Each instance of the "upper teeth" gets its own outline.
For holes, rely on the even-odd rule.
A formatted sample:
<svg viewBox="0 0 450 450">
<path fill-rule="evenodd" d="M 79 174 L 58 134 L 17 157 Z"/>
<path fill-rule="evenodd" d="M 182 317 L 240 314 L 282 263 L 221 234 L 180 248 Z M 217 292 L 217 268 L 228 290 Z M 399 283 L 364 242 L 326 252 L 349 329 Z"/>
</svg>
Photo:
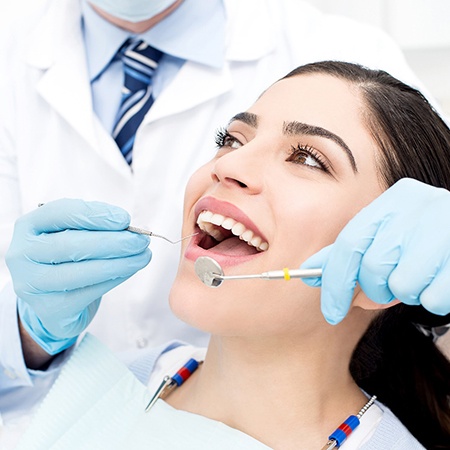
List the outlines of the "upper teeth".
<svg viewBox="0 0 450 450">
<path fill-rule="evenodd" d="M 248 229 L 241 223 L 232 218 L 208 211 L 204 211 L 198 216 L 197 223 L 200 229 L 206 232 L 218 241 L 222 241 L 224 237 L 220 230 L 215 225 L 231 231 L 236 236 L 259 250 L 264 251 L 268 249 L 269 245 L 261 237 L 254 234 L 254 232 Z"/>
</svg>

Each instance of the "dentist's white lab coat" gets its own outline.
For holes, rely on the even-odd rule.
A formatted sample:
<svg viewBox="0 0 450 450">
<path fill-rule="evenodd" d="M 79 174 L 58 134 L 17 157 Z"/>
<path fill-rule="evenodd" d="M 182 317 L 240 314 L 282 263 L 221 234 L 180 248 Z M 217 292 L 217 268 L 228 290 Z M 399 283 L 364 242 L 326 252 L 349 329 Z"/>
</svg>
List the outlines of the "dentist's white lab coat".
<svg viewBox="0 0 450 450">
<path fill-rule="evenodd" d="M 125 162 L 113 140 L 93 113 L 80 22 L 80 0 L 40 0 L 32 3 L 38 17 L 29 21 L 24 17 L 15 32 L 6 37 L 7 57 L 2 56 L 0 77 L 6 77 L 6 89 L 1 91 L 0 120 L 0 256 L 1 262 L 0 285 L 6 289 L 0 299 L 0 364 L 14 386 L 25 382 L 20 369 L 18 334 L 10 329 L 15 322 L 15 300 L 3 258 L 9 244 L 14 220 L 39 204 L 63 197 L 102 201 L 121 206 L 131 214 L 133 224 L 175 238 L 179 236 L 184 188 L 189 175 L 215 153 L 214 130 L 226 124 L 231 115 L 246 109 L 268 85 L 298 65 L 316 60 L 341 59 L 383 68 L 405 81 L 418 84 L 399 51 L 386 36 L 375 29 L 341 18 L 326 16 L 300 0 L 225 0 L 228 21 L 226 60 L 222 69 L 213 69 L 188 61 L 170 84 L 159 96 L 139 129 L 133 151 L 133 173 Z M 169 287 L 176 272 L 179 249 L 155 238 L 151 242 L 153 258 L 148 267 L 106 295 L 90 330 L 115 350 L 152 345 L 176 338 L 199 344 L 202 336 L 173 317 L 167 303 Z"/>
</svg>

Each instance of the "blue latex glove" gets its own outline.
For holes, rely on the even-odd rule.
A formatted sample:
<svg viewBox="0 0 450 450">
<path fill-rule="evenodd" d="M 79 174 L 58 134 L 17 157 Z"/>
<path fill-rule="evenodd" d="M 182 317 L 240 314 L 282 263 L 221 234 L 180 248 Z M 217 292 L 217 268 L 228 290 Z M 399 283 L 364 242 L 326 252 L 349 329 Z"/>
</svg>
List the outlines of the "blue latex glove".
<svg viewBox="0 0 450 450">
<path fill-rule="evenodd" d="M 444 189 L 440 189 L 406 178 L 399 181 L 357 214 L 340 233 L 334 244 L 323 249 L 308 259 L 301 268 L 323 267 L 322 279 L 305 279 L 304 282 L 312 286 L 322 286 L 321 303 L 323 315 L 329 323 L 336 324 L 344 318 L 350 307 L 356 282 L 360 285 L 365 294 L 373 301 L 384 305 L 396 298 L 409 305 L 421 305 L 430 312 L 440 315 L 449 314 L 450 308 L 450 192 Z"/>
<path fill-rule="evenodd" d="M 6 263 L 11 273 L 15 292 L 18 297 L 18 309 L 22 324 L 33 339 L 49 354 L 56 354 L 72 345 L 78 336 L 89 324 L 97 311 L 102 295 L 121 283 L 148 264 L 151 258 L 151 251 L 147 248 L 150 241 L 148 237 L 122 230 L 129 225 L 130 217 L 123 209 L 102 203 L 68 199 L 48 203 L 20 218 L 16 223 L 11 244 L 6 256 Z"/>
</svg>

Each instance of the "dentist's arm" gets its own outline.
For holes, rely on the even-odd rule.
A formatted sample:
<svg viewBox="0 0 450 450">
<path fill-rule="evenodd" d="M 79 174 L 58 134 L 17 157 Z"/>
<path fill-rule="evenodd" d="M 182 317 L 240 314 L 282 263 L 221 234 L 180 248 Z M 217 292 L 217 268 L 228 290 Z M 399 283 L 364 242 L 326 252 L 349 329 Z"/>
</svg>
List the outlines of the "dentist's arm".
<svg viewBox="0 0 450 450">
<path fill-rule="evenodd" d="M 16 223 L 11 244 L 5 259 L 12 277 L 15 292 L 18 298 L 18 309 L 22 332 L 22 344 L 27 345 L 27 335 L 48 354 L 48 359 L 74 344 L 78 336 L 88 325 L 96 313 L 103 295 L 147 265 L 151 258 L 151 252 L 148 248 L 150 238 L 123 230 L 129 225 L 129 215 L 120 208 L 97 202 L 63 199 L 46 204 L 19 219 Z M 36 361 L 32 361 L 32 365 L 39 364 L 43 355 L 38 352 Z M 27 356 L 28 347 L 23 350 Z"/>
<path fill-rule="evenodd" d="M 350 307 L 356 282 L 360 285 L 365 294 L 373 301 L 384 304 L 396 299 L 410 305 L 421 305 L 430 312 L 440 315 L 450 314 L 450 192 L 444 189 L 439 189 L 411 179 L 402 179 L 376 199 L 352 219 L 342 231 L 334 243 L 315 254 L 302 264 L 302 268 L 323 267 L 322 279 L 303 280 L 310 286 L 322 286 L 321 301 L 322 311 L 327 321 L 333 324 L 340 322 L 346 315 Z"/>
<path fill-rule="evenodd" d="M 50 355 L 37 344 L 31 337 L 24 327 L 21 321 L 19 319 L 19 332 L 21 341 L 23 356 L 27 369 L 38 370 L 44 370 L 47 368 L 53 357 L 54 356 Z"/>
</svg>

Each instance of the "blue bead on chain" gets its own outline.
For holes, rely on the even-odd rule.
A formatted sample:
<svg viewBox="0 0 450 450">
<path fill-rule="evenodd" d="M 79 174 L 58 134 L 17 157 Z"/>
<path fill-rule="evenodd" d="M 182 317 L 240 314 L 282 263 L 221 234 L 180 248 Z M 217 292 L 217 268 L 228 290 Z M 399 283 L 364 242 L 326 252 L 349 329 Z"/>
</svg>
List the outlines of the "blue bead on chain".
<svg viewBox="0 0 450 450">
<path fill-rule="evenodd" d="M 340 448 L 343 443 L 348 437 L 360 424 L 360 419 L 363 415 L 370 407 L 374 402 L 377 396 L 372 396 L 370 399 L 363 407 L 356 416 L 354 415 L 349 416 L 334 432 L 330 435 L 326 444 L 321 450 L 329 450 L 336 449 Z"/>
</svg>

